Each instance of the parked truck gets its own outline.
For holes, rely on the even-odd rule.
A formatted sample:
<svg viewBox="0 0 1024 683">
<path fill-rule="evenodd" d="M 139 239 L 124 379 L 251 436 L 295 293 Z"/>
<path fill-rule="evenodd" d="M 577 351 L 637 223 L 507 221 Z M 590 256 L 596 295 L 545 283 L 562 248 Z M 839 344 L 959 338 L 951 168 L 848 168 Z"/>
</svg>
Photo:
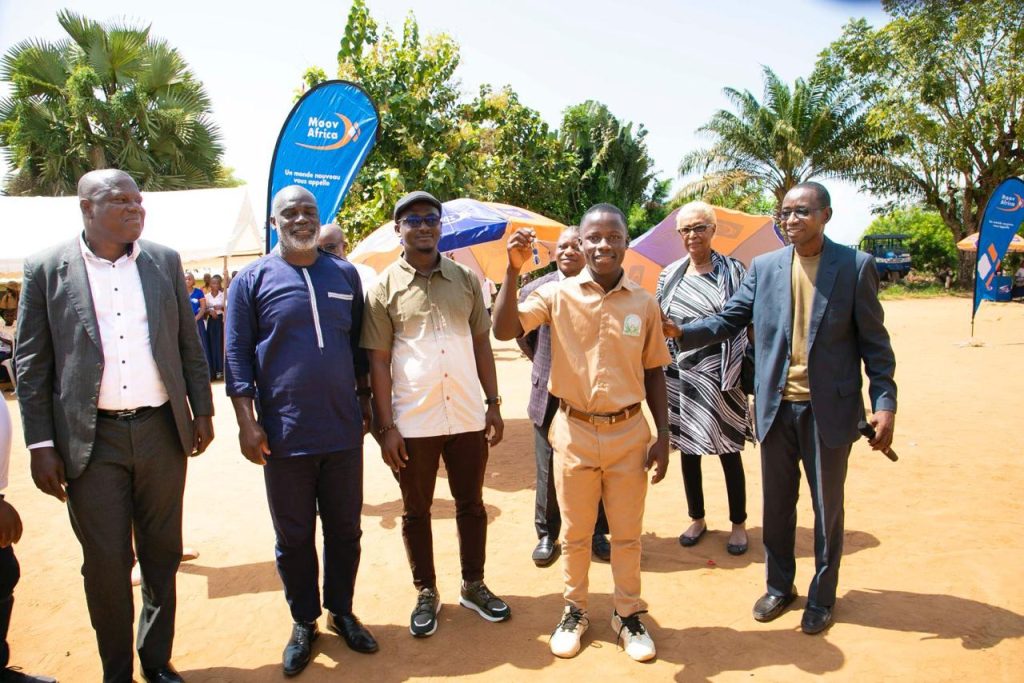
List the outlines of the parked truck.
<svg viewBox="0 0 1024 683">
<path fill-rule="evenodd" d="M 868 253 L 874 257 L 880 279 L 894 282 L 906 276 L 912 268 L 912 260 L 910 252 L 906 245 L 909 234 L 876 234 L 866 235 L 860 240 L 859 249 Z"/>
</svg>

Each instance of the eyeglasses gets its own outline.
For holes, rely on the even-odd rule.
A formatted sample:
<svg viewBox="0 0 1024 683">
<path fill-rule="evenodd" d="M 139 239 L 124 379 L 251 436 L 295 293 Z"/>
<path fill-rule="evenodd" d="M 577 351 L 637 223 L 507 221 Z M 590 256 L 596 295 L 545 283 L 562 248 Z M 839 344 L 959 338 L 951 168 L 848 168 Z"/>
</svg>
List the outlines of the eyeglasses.
<svg viewBox="0 0 1024 683">
<path fill-rule="evenodd" d="M 417 229 L 424 225 L 431 228 L 435 228 L 439 226 L 441 222 L 441 216 L 435 214 L 424 216 L 413 215 L 402 218 L 398 221 L 402 223 L 408 228 L 413 229 Z"/>
<path fill-rule="evenodd" d="M 692 234 L 700 235 L 704 233 L 715 226 L 708 224 L 701 224 L 688 227 L 677 228 L 677 231 L 680 235 L 685 236 Z"/>
<path fill-rule="evenodd" d="M 802 219 L 809 217 L 812 212 L 821 210 L 821 208 L 810 209 L 805 207 L 798 207 L 792 210 L 788 209 L 782 209 L 777 215 L 778 219 L 783 222 L 787 221 L 793 214 Z"/>
</svg>

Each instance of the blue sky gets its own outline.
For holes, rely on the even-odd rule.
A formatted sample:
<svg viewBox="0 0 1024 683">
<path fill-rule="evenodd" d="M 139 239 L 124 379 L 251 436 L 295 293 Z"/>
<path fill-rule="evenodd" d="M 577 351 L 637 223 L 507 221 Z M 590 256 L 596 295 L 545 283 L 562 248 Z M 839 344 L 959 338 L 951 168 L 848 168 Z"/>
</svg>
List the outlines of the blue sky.
<svg viewBox="0 0 1024 683">
<path fill-rule="evenodd" d="M 460 43 L 462 62 L 457 75 L 466 94 L 473 94 L 482 83 L 511 86 L 525 104 L 538 110 L 552 126 L 558 126 L 564 108 L 587 99 L 603 101 L 618 118 L 644 124 L 649 131 L 648 146 L 662 177 L 675 177 L 678 163 L 685 153 L 703 144 L 695 130 L 727 103 L 722 88 L 749 89 L 760 95 L 762 65 L 768 65 L 787 81 L 809 75 L 818 53 L 834 39 L 851 17 L 865 17 L 875 26 L 888 20 L 878 2 L 803 0 L 708 2 L 692 0 L 637 0 L 633 2 L 522 0 L 515 2 L 476 0 L 367 0 L 374 19 L 399 31 L 409 11 L 414 12 L 422 33 L 447 32 Z M 317 65 L 334 75 L 338 46 L 350 5 L 349 0 L 323 0 L 313 3 L 275 3 L 208 0 L 143 1 L 132 4 L 111 0 L 0 0 L 0 51 L 28 37 L 59 38 L 62 33 L 54 15 L 65 5 L 96 20 L 128 19 L 152 25 L 152 32 L 178 48 L 207 87 L 226 148 L 226 160 L 249 185 L 258 214 L 263 206 L 267 172 L 276 137 L 306 67 Z M 844 184 L 830 180 L 835 215 L 827 233 L 839 242 L 854 242 L 871 220 L 872 197 Z"/>
</svg>

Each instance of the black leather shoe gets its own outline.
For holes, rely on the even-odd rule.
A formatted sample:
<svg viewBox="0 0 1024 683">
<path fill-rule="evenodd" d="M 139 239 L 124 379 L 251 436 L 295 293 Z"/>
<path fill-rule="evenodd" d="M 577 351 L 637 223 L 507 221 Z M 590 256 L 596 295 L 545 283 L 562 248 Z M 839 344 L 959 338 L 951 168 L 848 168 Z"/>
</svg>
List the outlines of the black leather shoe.
<svg viewBox="0 0 1024 683">
<path fill-rule="evenodd" d="M 319 630 L 316 622 L 310 623 L 294 623 L 292 635 L 283 653 L 283 671 L 286 676 L 293 676 L 299 673 L 306 667 L 310 660 L 312 643 L 319 637 Z"/>
<path fill-rule="evenodd" d="M 362 653 L 376 653 L 379 649 L 378 643 L 370 632 L 359 620 L 354 614 L 340 615 L 335 615 L 329 612 L 327 619 L 327 628 L 339 635 L 344 639 L 350 649 Z"/>
<path fill-rule="evenodd" d="M 532 553 L 532 559 L 536 566 L 541 567 L 546 567 L 553 563 L 558 556 L 560 547 L 556 540 L 548 536 L 541 537 Z"/>
<path fill-rule="evenodd" d="M 602 534 L 595 534 L 592 539 L 592 554 L 598 559 L 604 562 L 610 562 L 611 550 L 610 544 L 606 536 Z"/>
<path fill-rule="evenodd" d="M 801 622 L 801 629 L 806 634 L 812 635 L 820 633 L 829 627 L 832 622 L 832 609 L 828 607 L 823 607 L 815 605 L 808 605 L 805 609 Z"/>
<path fill-rule="evenodd" d="M 765 593 L 755 604 L 753 608 L 753 615 L 754 619 L 760 622 L 768 622 L 773 620 L 782 614 L 785 610 L 795 599 L 797 595 L 794 589 L 786 596 L 777 596 L 770 593 Z"/>
<path fill-rule="evenodd" d="M 142 669 L 143 676 L 148 683 L 183 683 L 183 679 L 169 662 L 166 666 Z"/>
</svg>

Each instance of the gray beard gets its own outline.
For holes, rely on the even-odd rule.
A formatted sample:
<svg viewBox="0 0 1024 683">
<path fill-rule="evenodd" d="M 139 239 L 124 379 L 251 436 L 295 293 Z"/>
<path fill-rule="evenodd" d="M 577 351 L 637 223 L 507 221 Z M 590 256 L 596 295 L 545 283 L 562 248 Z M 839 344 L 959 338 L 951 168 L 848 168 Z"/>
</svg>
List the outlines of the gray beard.
<svg viewBox="0 0 1024 683">
<path fill-rule="evenodd" d="M 312 235 L 309 239 L 301 240 L 295 239 L 281 232 L 279 238 L 282 250 L 288 252 L 307 252 L 316 249 L 318 243 L 319 233 Z"/>
</svg>

